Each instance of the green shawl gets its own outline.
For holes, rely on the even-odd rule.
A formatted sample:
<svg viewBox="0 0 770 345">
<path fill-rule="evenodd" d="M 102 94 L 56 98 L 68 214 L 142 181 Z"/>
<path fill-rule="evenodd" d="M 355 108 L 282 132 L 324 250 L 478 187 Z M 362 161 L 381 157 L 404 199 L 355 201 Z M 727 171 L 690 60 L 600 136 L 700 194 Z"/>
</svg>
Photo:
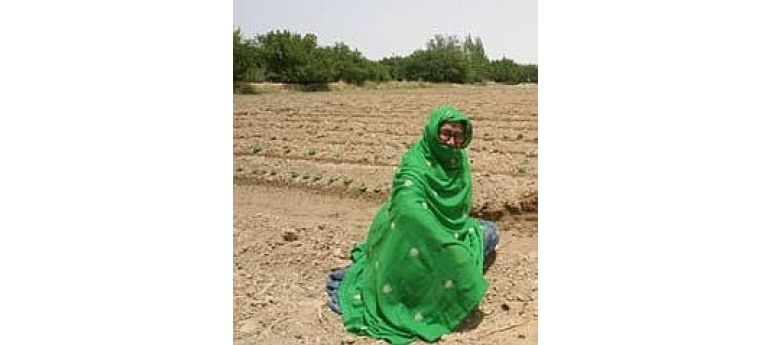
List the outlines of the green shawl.
<svg viewBox="0 0 770 345">
<path fill-rule="evenodd" d="M 419 338 L 433 342 L 459 325 L 481 301 L 488 285 L 483 275 L 483 232 L 477 220 L 469 215 L 471 204 L 471 183 L 470 168 L 465 150 L 472 137 L 472 128 L 468 117 L 455 107 L 441 106 L 431 113 L 420 140 L 405 153 L 394 176 L 391 196 L 374 217 L 365 242 L 357 244 L 351 252 L 352 265 L 345 275 L 340 287 L 339 296 L 343 319 L 346 329 L 354 333 L 384 339 L 394 344 L 407 344 Z M 446 121 L 464 123 L 466 140 L 459 150 L 442 145 L 438 140 L 438 129 Z"/>
</svg>

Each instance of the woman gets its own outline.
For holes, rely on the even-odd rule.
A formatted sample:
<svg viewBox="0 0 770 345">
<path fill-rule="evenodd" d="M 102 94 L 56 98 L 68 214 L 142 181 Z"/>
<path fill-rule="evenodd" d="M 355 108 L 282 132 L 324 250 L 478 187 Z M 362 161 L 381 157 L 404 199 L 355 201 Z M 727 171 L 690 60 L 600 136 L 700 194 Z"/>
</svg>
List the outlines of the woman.
<svg viewBox="0 0 770 345">
<path fill-rule="evenodd" d="M 465 150 L 471 142 L 473 130 L 469 118 L 454 106 L 440 106 L 431 113 L 420 139 L 404 154 L 394 177 L 391 196 L 374 217 L 365 242 L 356 244 L 351 252 L 352 265 L 332 272 L 327 280 L 331 308 L 341 314 L 347 331 L 383 339 L 395 344 L 407 344 L 419 338 L 428 341 L 435 341 L 459 325 L 481 301 L 488 285 L 483 274 L 485 256 L 491 254 L 498 241 L 497 231 L 493 223 L 470 218 L 472 187 L 469 162 Z"/>
</svg>

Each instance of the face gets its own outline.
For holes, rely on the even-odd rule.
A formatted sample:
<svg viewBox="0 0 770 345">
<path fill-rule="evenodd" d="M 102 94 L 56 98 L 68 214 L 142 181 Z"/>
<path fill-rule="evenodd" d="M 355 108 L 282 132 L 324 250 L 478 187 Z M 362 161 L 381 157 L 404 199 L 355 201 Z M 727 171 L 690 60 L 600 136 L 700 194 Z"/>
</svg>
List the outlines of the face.
<svg viewBox="0 0 770 345">
<path fill-rule="evenodd" d="M 447 146 L 455 148 L 461 148 L 465 140 L 464 135 L 464 126 L 460 123 L 453 123 L 445 122 L 439 129 L 438 138 L 441 143 Z"/>
</svg>

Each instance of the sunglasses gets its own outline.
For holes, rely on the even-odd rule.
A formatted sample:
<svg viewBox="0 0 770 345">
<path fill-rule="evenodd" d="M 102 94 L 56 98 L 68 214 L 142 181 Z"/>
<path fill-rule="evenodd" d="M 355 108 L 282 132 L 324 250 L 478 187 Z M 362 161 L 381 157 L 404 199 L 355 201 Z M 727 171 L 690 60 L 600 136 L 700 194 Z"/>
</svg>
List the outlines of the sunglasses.
<svg viewBox="0 0 770 345">
<path fill-rule="evenodd" d="M 443 128 L 439 130 L 439 138 L 443 141 L 448 141 L 452 138 L 454 138 L 457 144 L 462 144 L 464 141 L 464 130 Z"/>
</svg>

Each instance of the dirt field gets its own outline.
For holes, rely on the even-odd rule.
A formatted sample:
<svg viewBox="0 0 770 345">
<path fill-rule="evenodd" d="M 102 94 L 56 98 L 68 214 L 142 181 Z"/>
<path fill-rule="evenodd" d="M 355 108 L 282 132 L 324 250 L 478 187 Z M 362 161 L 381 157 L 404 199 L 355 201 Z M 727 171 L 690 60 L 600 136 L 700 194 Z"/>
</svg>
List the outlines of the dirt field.
<svg viewBox="0 0 770 345">
<path fill-rule="evenodd" d="M 501 237 L 495 262 L 486 273 L 490 286 L 478 310 L 455 332 L 442 338 L 441 344 L 536 344 L 538 339 L 537 160 L 538 152 L 537 85 L 515 86 L 455 86 L 402 90 L 353 90 L 340 92 L 286 93 L 255 95 L 234 95 L 234 135 L 233 320 L 234 344 L 379 344 L 385 342 L 346 333 L 339 317 L 326 307 L 325 276 L 331 268 L 346 265 L 353 244 L 364 239 L 371 219 L 390 191 L 391 178 L 401 155 L 412 142 L 418 139 L 430 111 L 439 104 L 453 104 L 468 114 L 474 125 L 474 138 L 469 149 L 474 183 L 473 215 L 498 221 Z"/>
</svg>

